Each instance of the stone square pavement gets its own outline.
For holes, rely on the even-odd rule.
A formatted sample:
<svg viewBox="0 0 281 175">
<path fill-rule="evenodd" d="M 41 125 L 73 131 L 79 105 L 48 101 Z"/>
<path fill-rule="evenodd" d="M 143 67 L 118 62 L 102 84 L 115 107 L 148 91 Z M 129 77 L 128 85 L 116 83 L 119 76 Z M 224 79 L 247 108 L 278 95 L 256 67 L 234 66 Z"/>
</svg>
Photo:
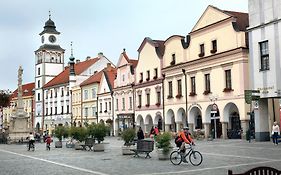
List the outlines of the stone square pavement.
<svg viewBox="0 0 281 175">
<path fill-rule="evenodd" d="M 54 144 L 52 143 L 51 151 L 46 151 L 44 143 L 37 143 L 35 152 L 28 152 L 25 145 L 6 145 L 4 144 L 0 145 L 0 175 L 64 175 L 128 175 L 171 175 L 178 174 L 201 175 L 226 175 L 228 169 L 232 169 L 236 173 L 240 173 L 257 166 L 270 166 L 281 170 L 281 145 L 276 146 L 271 142 L 253 142 L 249 143 L 243 140 L 225 140 L 203 141 L 196 141 L 196 145 L 195 149 L 201 152 L 203 156 L 203 163 L 199 166 L 193 166 L 189 163 L 187 164 L 183 163 L 177 166 L 173 165 L 169 160 L 163 161 L 158 160 L 156 150 L 152 151 L 150 159 L 145 159 L 143 154 L 140 158 L 136 158 L 131 155 L 125 156 L 121 155 L 121 147 L 124 142 L 117 137 L 105 137 L 106 148 L 105 152 L 98 152 L 75 150 L 64 146 L 62 149 L 54 148 Z"/>
</svg>

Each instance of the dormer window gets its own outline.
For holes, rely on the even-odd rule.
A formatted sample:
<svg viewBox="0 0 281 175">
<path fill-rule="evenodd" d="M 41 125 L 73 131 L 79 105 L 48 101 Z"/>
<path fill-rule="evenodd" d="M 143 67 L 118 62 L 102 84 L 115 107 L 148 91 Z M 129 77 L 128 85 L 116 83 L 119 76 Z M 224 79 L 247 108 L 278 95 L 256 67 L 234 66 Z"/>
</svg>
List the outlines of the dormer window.
<svg viewBox="0 0 281 175">
<path fill-rule="evenodd" d="M 204 48 L 204 44 L 200 44 L 200 52 L 198 56 L 201 57 L 203 57 L 205 54 Z"/>
<path fill-rule="evenodd" d="M 170 65 L 175 65 L 175 63 L 176 55 L 174 54 L 172 54 L 172 59 L 170 63 Z"/>
<path fill-rule="evenodd" d="M 212 43 L 212 50 L 209 52 L 213 53 L 216 53 L 217 51 L 217 40 L 213 40 Z"/>
</svg>

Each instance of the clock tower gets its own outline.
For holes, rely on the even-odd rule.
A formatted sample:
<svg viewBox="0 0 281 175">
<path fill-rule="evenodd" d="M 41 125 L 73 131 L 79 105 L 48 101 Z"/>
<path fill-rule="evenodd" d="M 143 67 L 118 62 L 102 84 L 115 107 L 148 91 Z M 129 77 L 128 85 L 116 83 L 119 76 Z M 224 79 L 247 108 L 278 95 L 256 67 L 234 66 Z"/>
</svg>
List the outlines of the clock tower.
<svg viewBox="0 0 281 175">
<path fill-rule="evenodd" d="M 36 130 L 39 131 L 43 128 L 42 123 L 44 115 L 43 113 L 44 105 L 44 101 L 43 86 L 60 73 L 64 70 L 64 56 L 65 50 L 59 46 L 59 37 L 60 33 L 56 29 L 55 23 L 51 20 L 51 16 L 49 13 L 49 19 L 45 23 L 43 31 L 39 34 L 41 38 L 41 42 L 42 44 L 39 49 L 35 51 L 35 86 L 34 101 L 35 99 L 34 123 Z"/>
</svg>

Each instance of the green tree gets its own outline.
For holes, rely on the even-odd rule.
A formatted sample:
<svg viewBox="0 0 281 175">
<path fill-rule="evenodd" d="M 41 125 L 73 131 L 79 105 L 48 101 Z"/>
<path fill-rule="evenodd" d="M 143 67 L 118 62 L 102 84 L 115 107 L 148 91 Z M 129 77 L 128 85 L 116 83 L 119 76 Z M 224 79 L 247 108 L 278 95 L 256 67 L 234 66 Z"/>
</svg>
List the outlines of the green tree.
<svg viewBox="0 0 281 175">
<path fill-rule="evenodd" d="M 9 90 L 0 90 L 0 106 L 5 107 L 9 106 L 11 93 Z"/>
</svg>

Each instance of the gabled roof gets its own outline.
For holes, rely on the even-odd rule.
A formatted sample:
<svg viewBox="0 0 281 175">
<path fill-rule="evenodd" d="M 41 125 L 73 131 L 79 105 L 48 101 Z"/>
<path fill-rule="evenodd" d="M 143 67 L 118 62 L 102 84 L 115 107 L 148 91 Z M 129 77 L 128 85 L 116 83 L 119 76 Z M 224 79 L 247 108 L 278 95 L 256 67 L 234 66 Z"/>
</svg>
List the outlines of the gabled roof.
<svg viewBox="0 0 281 175">
<path fill-rule="evenodd" d="M 137 51 L 140 52 L 141 52 L 141 51 L 143 48 L 146 42 L 147 44 L 147 42 L 150 43 L 153 47 L 154 45 L 157 54 L 159 58 L 162 58 L 164 54 L 165 49 L 164 42 L 165 41 L 159 40 L 152 40 L 151 38 L 148 37 L 144 38 L 144 39 L 142 43 Z"/>
<path fill-rule="evenodd" d="M 249 24 L 248 15 L 247 13 L 230 11 L 222 10 L 218 8 L 211 5 L 209 5 L 199 19 L 195 25 L 190 33 L 200 30 L 214 24 L 231 18 L 235 18 L 235 21 L 233 22 L 233 26 L 235 30 L 240 31 L 246 31 L 246 29 Z M 211 10 L 214 10 L 211 14 L 206 16 L 206 14 L 211 12 Z M 206 20 L 202 20 L 206 18 L 207 17 L 209 18 Z"/>
<path fill-rule="evenodd" d="M 110 89 L 111 92 L 114 86 L 114 81 L 117 74 L 117 73 L 116 69 L 113 68 L 109 70 L 107 69 L 103 71 L 108 84 Z"/>
<path fill-rule="evenodd" d="M 80 84 L 81 88 L 83 86 L 89 85 L 95 83 L 99 83 L 101 79 L 102 73 L 102 71 L 101 71 L 99 72 L 98 72 L 93 75 L 84 81 Z"/>
<path fill-rule="evenodd" d="M 46 88 L 51 87 L 56 85 L 65 84 L 69 82 L 69 74 L 70 72 L 69 67 L 66 67 L 65 70 L 60 73 L 60 74 L 53 78 L 53 79 L 43 86 L 43 88 Z M 75 74 L 75 75 L 79 75 L 83 72 L 88 68 L 94 64 L 100 59 L 98 58 L 93 58 L 85 61 L 74 64 Z"/>
<path fill-rule="evenodd" d="M 118 61 L 118 66 L 120 63 L 120 58 L 121 60 L 122 56 L 125 58 L 127 62 L 133 66 L 134 69 L 137 65 L 138 61 L 139 60 L 131 59 L 130 59 L 126 53 L 125 48 L 124 51 L 120 54 L 123 55 L 121 56 L 120 57 Z"/>
<path fill-rule="evenodd" d="M 29 96 L 33 96 L 33 92 L 32 91 L 35 87 L 35 83 L 33 82 L 31 83 L 29 83 L 22 85 L 22 91 L 23 91 L 22 93 L 22 97 Z M 17 98 L 18 96 L 18 89 L 17 89 L 12 93 L 11 98 L 11 99 L 13 98 Z"/>
</svg>

